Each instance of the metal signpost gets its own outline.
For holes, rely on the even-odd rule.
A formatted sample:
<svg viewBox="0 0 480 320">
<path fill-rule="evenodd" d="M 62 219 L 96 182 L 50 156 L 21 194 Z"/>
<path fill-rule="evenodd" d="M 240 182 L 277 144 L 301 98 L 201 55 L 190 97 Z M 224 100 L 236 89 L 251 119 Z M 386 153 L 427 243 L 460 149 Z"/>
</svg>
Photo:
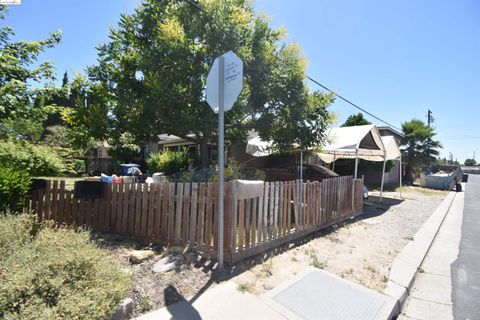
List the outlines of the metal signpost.
<svg viewBox="0 0 480 320">
<path fill-rule="evenodd" d="M 223 270 L 224 220 L 224 112 L 231 109 L 242 89 L 243 85 L 243 61 L 234 53 L 230 51 L 215 59 L 207 77 L 206 98 L 208 103 L 214 112 L 218 114 L 218 165 L 219 169 L 218 194 L 218 241 L 217 245 L 218 265 L 219 270 Z"/>
</svg>

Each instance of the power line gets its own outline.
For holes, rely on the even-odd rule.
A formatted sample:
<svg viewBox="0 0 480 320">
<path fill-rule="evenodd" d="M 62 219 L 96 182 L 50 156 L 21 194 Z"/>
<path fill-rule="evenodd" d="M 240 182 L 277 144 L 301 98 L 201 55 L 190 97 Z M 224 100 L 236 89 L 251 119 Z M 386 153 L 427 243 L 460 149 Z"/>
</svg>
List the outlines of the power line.
<svg viewBox="0 0 480 320">
<path fill-rule="evenodd" d="M 374 115 L 363 108 L 350 101 L 339 94 L 330 89 L 314 79 L 307 75 L 306 78 L 318 85 L 324 89 L 330 92 L 347 103 L 367 114 L 374 118 L 391 127 L 400 131 L 402 131 L 403 130 L 393 125 Z"/>
</svg>

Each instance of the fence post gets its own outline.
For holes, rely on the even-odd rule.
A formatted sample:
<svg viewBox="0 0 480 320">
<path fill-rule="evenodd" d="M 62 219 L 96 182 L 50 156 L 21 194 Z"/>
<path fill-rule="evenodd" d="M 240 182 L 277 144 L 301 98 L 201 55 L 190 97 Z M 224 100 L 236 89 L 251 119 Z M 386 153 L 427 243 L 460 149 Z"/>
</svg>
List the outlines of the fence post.
<svg viewBox="0 0 480 320">
<path fill-rule="evenodd" d="M 354 211 L 356 211 L 355 207 L 356 202 L 355 200 L 356 196 L 356 192 L 355 188 L 356 184 L 356 180 L 354 177 L 352 180 L 352 188 L 351 205 L 352 210 L 351 214 L 357 213 Z"/>
</svg>

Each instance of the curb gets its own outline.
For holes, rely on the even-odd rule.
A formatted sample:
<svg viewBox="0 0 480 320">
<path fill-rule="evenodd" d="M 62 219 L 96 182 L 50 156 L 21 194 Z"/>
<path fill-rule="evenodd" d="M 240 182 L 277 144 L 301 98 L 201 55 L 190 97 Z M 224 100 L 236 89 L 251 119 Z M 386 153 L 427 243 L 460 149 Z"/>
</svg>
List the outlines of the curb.
<svg viewBox="0 0 480 320">
<path fill-rule="evenodd" d="M 389 280 L 383 293 L 397 300 L 392 313 L 393 316 L 400 314 L 402 307 L 408 296 L 418 270 L 425 258 L 456 196 L 456 191 L 451 191 L 415 235 L 414 240 L 407 244 L 394 260 L 390 271 Z"/>
</svg>

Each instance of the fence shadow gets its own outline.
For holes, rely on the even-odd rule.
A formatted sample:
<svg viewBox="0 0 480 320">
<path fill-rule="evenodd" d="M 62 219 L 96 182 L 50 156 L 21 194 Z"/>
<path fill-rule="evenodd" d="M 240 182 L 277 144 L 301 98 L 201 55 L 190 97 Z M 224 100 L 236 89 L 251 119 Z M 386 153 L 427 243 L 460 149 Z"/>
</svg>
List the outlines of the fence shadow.
<svg viewBox="0 0 480 320">
<path fill-rule="evenodd" d="M 383 214 L 387 211 L 392 207 L 400 204 L 406 200 L 397 198 L 389 198 L 383 197 L 382 202 L 380 202 L 380 197 L 374 196 L 370 196 L 369 199 L 365 200 L 361 215 L 357 215 L 357 219 L 361 220 L 378 216 Z"/>
</svg>

